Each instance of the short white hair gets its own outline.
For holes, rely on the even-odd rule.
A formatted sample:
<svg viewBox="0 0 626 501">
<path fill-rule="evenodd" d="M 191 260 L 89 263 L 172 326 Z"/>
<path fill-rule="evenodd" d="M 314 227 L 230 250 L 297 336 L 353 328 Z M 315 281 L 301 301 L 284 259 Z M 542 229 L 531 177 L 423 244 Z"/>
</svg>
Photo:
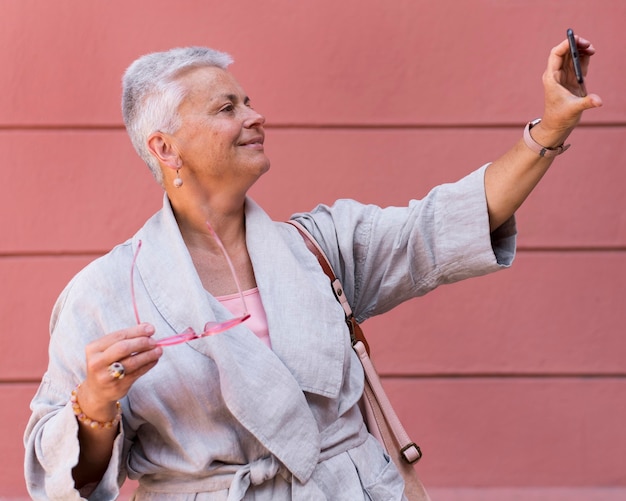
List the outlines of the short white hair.
<svg viewBox="0 0 626 501">
<path fill-rule="evenodd" d="M 167 51 L 147 54 L 138 58 L 127 68 L 122 80 L 122 113 L 124 122 L 134 148 L 150 169 L 158 183 L 163 185 L 163 178 L 159 163 L 149 150 L 147 144 L 148 136 L 157 131 L 173 134 L 180 126 L 179 106 L 185 95 L 185 90 L 177 80 L 178 76 L 188 69 L 207 66 L 225 69 L 234 61 L 229 54 L 205 47 L 185 47 L 171 49 Z"/>
</svg>

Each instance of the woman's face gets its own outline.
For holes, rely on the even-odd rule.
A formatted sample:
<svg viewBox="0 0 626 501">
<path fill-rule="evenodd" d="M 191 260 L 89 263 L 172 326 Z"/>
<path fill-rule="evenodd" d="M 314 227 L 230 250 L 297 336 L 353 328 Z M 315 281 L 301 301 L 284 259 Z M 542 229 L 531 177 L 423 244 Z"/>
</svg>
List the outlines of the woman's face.
<svg viewBox="0 0 626 501">
<path fill-rule="evenodd" d="M 175 146 L 182 161 L 185 183 L 192 177 L 199 182 L 208 181 L 205 185 L 218 189 L 223 185 L 235 187 L 242 181 L 245 190 L 261 175 L 269 169 L 270 162 L 264 151 L 264 117 L 251 108 L 249 99 L 233 76 L 226 71 L 215 67 L 202 67 L 191 70 L 178 79 L 188 91 L 179 108 L 181 123 L 180 129 L 171 135 Z"/>
</svg>

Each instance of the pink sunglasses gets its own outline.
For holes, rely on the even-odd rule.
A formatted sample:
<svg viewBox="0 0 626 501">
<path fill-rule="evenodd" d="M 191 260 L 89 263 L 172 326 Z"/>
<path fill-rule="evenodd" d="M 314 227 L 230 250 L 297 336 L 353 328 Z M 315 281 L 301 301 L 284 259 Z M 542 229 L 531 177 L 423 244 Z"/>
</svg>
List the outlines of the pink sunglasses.
<svg viewBox="0 0 626 501">
<path fill-rule="evenodd" d="M 230 329 L 242 323 L 250 317 L 240 285 L 238 278 L 231 260 L 223 244 L 218 236 L 214 231 L 208 220 L 206 223 L 210 233 L 218 245 L 224 256 L 227 262 L 234 280 L 242 304 L 243 314 L 239 316 L 223 322 L 207 322 L 204 327 L 204 332 L 198 333 L 190 326 L 182 332 L 160 340 L 156 344 L 160 346 L 170 346 L 186 342 L 203 337 L 220 333 Z M 136 302 L 134 286 L 134 273 L 137 257 L 143 243 L 139 240 L 133 259 L 131 267 L 130 285 L 133 307 L 137 324 L 141 323 Z"/>
</svg>

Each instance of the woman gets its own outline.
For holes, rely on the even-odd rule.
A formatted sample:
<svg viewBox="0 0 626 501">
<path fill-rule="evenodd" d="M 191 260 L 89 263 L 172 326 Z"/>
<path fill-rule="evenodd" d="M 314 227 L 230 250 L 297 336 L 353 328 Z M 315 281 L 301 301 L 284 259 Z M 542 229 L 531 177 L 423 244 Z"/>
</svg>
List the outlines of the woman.
<svg viewBox="0 0 626 501">
<path fill-rule="evenodd" d="M 125 476 L 140 480 L 135 500 L 266 500 L 297 499 L 316 500 L 403 499 L 403 481 L 377 441 L 367 433 L 357 404 L 363 389 L 363 371 L 351 348 L 342 312 L 321 269 L 293 226 L 272 221 L 247 195 L 248 190 L 271 165 L 264 151 L 264 117 L 252 108 L 248 97 L 227 68 L 231 57 L 210 49 L 186 48 L 144 56 L 131 64 L 124 77 L 123 115 L 132 142 L 165 190 L 163 206 L 136 235 L 81 271 L 64 290 L 53 311 L 49 366 L 31 406 L 32 415 L 25 434 L 27 484 L 33 499 L 114 499 Z M 586 109 L 602 105 L 599 96 L 579 97 L 566 41 L 552 49 L 544 76 L 545 108 L 543 116 L 507 154 L 456 183 L 435 188 L 427 197 L 404 208 L 383 209 L 346 200 L 295 216 L 321 244 L 341 279 L 359 322 L 443 284 L 494 271 L 512 264 L 515 242 L 514 213 L 541 178 Z M 594 49 L 588 41 L 578 39 L 585 72 Z M 240 299 L 237 279 L 246 296 Z"/>
</svg>

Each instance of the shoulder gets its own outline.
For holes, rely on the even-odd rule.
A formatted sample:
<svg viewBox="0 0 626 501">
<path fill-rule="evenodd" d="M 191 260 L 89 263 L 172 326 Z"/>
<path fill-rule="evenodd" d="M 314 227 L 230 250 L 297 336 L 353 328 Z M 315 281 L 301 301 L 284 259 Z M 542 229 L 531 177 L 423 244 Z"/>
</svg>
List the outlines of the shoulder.
<svg viewBox="0 0 626 501">
<path fill-rule="evenodd" d="M 67 285 L 66 290 L 70 290 L 74 288 L 79 288 L 87 283 L 91 287 L 97 287 L 118 280 L 118 275 L 127 267 L 126 274 L 130 274 L 130 268 L 132 261 L 132 256 L 131 241 L 129 240 L 116 246 L 107 253 L 97 258 L 90 263 L 78 272 Z"/>
<path fill-rule="evenodd" d="M 129 284 L 132 259 L 131 241 L 130 240 L 118 245 L 106 254 L 94 260 L 78 272 L 68 283 L 60 294 L 53 308 L 51 322 L 51 330 L 53 330 L 62 312 L 69 309 L 82 311 L 86 314 L 94 309 L 95 305 L 115 300 L 124 284 Z"/>
</svg>

